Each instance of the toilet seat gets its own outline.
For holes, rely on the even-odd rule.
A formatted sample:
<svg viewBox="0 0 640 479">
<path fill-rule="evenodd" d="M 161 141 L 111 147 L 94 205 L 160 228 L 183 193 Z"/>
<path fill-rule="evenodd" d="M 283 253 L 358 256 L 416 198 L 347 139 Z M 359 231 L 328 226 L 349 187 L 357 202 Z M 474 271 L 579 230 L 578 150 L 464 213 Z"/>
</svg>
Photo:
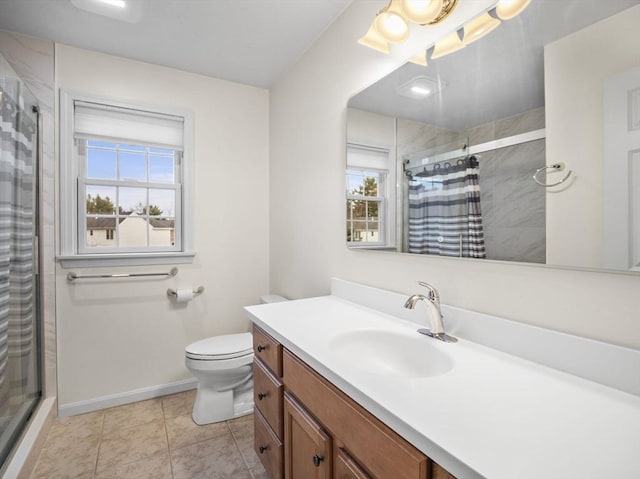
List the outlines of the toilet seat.
<svg viewBox="0 0 640 479">
<path fill-rule="evenodd" d="M 253 355 L 252 338 L 251 333 L 242 333 L 238 334 L 232 334 L 207 338 L 188 345 L 185 349 L 186 358 L 205 361 L 216 361 L 234 359 Z"/>
</svg>

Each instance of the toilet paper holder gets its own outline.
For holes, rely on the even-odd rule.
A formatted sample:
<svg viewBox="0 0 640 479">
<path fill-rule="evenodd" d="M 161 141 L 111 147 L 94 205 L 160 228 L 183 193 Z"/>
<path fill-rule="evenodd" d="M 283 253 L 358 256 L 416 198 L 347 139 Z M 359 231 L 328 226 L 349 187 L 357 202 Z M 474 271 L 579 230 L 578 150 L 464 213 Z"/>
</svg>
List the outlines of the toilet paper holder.
<svg viewBox="0 0 640 479">
<path fill-rule="evenodd" d="M 199 286 L 198 288 L 192 291 L 194 296 L 198 295 L 204 292 L 204 286 Z M 167 289 L 167 296 L 172 297 L 176 297 L 177 295 L 177 291 L 173 289 Z"/>
</svg>

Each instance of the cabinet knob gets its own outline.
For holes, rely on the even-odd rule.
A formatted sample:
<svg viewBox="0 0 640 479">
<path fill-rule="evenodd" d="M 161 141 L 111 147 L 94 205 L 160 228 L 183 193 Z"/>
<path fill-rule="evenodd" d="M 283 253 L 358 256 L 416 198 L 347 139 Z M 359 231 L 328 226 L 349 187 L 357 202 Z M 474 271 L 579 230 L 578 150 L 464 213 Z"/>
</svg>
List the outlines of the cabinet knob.
<svg viewBox="0 0 640 479">
<path fill-rule="evenodd" d="M 259 344 L 257 347 L 257 351 L 260 352 L 264 351 L 266 348 L 266 346 Z"/>
<path fill-rule="evenodd" d="M 315 454 L 313 457 L 313 462 L 316 467 L 319 467 L 321 463 L 324 459 L 324 456 L 322 455 Z"/>
<path fill-rule="evenodd" d="M 260 454 L 262 454 L 266 451 L 268 450 L 268 446 L 264 445 L 264 447 L 262 444 L 260 447 L 259 445 L 259 450 Z"/>
<path fill-rule="evenodd" d="M 259 400 L 262 400 L 267 397 L 267 393 L 260 392 L 259 394 L 258 392 L 258 396 L 257 394 Z"/>
</svg>

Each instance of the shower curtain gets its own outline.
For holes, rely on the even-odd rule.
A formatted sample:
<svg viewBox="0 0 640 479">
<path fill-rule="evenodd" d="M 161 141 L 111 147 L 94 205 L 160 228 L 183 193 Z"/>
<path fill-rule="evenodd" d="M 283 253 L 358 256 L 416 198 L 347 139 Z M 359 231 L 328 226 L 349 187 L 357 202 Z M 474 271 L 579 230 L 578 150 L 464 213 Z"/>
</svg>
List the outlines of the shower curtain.
<svg viewBox="0 0 640 479">
<path fill-rule="evenodd" d="M 28 370 L 33 367 L 32 345 L 34 341 L 34 279 L 33 256 L 35 184 L 36 167 L 34 153 L 35 143 L 37 136 L 37 125 L 23 110 L 13 97 L 0 87 L 0 427 L 0 434 L 4 426 L 23 405 L 29 394 L 27 388 L 31 375 Z"/>
<path fill-rule="evenodd" d="M 447 162 L 443 164 L 436 163 L 431 170 L 426 170 L 409 179 L 409 252 L 413 253 L 460 257 L 486 258 L 480 201 L 479 172 L 478 160 L 474 157 L 459 160 L 453 165 Z"/>
</svg>

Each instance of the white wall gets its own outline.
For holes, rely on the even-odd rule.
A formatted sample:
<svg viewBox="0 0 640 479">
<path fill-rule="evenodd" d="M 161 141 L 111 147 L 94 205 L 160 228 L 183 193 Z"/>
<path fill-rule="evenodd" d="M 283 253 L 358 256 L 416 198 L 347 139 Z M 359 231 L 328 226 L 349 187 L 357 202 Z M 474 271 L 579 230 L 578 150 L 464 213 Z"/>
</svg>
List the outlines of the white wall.
<svg viewBox="0 0 640 479">
<path fill-rule="evenodd" d="M 271 90 L 271 139 L 270 182 L 271 186 L 270 273 L 272 291 L 296 298 L 329 293 L 329 277 L 334 276 L 406 293 L 418 291 L 417 280 L 426 280 L 438 287 L 444 303 L 640 349 L 640 323 L 637 312 L 640 308 L 640 276 L 631 276 L 492 262 L 421 257 L 382 252 L 348 251 L 344 238 L 344 180 L 346 103 L 351 96 L 399 65 L 398 61 L 358 45 L 357 38 L 365 32 L 378 7 L 375 2 L 355 1 L 314 46 Z M 448 22 L 449 28 L 460 24 L 457 17 Z M 309 221 L 317 234 L 309 237 Z"/>
<path fill-rule="evenodd" d="M 640 6 L 636 6 L 557 41 L 545 47 L 545 81 L 547 141 L 547 165 L 564 161 L 574 174 L 567 188 L 552 189 L 547 195 L 547 259 L 550 264 L 603 266 L 605 231 L 603 225 L 603 186 L 602 176 L 604 169 L 603 81 L 610 76 L 640 65 L 640 36 L 637 31 L 640 20 Z M 549 181 L 558 181 L 567 172 L 560 172 L 549 177 Z M 580 238 L 580 241 L 567 241 L 567 238 Z"/>
<path fill-rule="evenodd" d="M 193 265 L 179 265 L 179 275 L 170 279 L 80 281 L 70 284 L 66 281 L 67 270 L 57 267 L 57 316 L 58 326 L 59 402 L 62 406 L 183 380 L 191 377 L 184 366 L 184 347 L 191 342 L 208 336 L 248 330 L 248 321 L 241 310 L 244 305 L 257 303 L 259 295 L 269 291 L 268 270 L 268 214 L 269 96 L 265 90 L 61 45 L 56 45 L 56 87 L 133 102 L 190 109 L 195 115 L 195 176 L 196 180 L 195 245 L 197 255 Z M 177 306 L 167 299 L 166 288 L 195 287 L 205 286 L 205 292 L 188 304 Z M 170 266 L 103 268 L 100 272 L 169 271 Z"/>
</svg>

